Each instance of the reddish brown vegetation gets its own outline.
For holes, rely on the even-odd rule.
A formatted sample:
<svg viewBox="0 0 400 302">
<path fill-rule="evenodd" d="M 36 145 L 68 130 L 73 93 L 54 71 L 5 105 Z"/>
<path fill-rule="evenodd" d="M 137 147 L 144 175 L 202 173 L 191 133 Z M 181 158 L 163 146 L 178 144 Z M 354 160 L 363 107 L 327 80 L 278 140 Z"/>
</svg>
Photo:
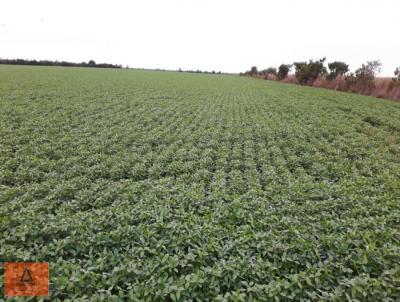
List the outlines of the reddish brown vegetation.
<svg viewBox="0 0 400 302">
<path fill-rule="evenodd" d="M 373 82 L 369 83 L 352 83 L 346 80 L 346 76 L 339 76 L 331 81 L 324 77 L 316 79 L 311 86 L 316 87 L 331 89 L 355 93 L 382 98 L 396 100 L 400 100 L 400 82 L 389 78 L 376 78 Z M 284 82 L 294 83 L 292 79 Z"/>
<path fill-rule="evenodd" d="M 296 75 L 288 75 L 287 77 L 282 80 L 282 82 L 294 84 L 299 84 L 299 83 L 296 77 L 294 76 Z"/>
<path fill-rule="evenodd" d="M 298 84 L 336 90 L 340 91 L 356 93 L 385 99 L 400 100 L 400 67 L 396 69 L 394 78 L 376 78 L 376 75 L 379 71 L 381 64 L 379 61 L 371 61 L 364 65 L 353 73 L 347 73 L 348 69 L 348 65 L 342 62 L 335 62 L 328 64 L 331 71 L 329 74 L 323 65 L 324 59 L 315 61 L 293 63 L 297 71 L 293 74 L 287 74 L 292 66 L 282 64 L 279 68 L 278 72 L 273 68 L 269 68 L 263 71 L 259 72 L 255 66 L 249 71 L 240 75 L 253 77 L 268 80 L 281 81 L 287 83 Z M 285 76 L 280 76 L 281 69 L 285 71 Z"/>
<path fill-rule="evenodd" d="M 264 78 L 267 80 L 276 80 L 278 79 L 276 75 L 269 73 L 267 73 Z"/>
</svg>

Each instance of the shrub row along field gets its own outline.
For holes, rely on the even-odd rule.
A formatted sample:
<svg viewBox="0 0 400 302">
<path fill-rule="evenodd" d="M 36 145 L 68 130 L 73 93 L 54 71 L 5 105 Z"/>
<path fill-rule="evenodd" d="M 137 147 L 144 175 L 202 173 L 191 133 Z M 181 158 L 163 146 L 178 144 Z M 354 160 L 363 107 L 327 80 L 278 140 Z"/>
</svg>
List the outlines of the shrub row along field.
<svg viewBox="0 0 400 302">
<path fill-rule="evenodd" d="M 263 78 L 267 80 L 279 80 L 288 83 L 298 84 L 349 92 L 358 93 L 365 95 L 395 100 L 400 100 L 400 67 L 395 69 L 393 78 L 376 78 L 381 71 L 382 64 L 379 60 L 369 61 L 364 64 L 353 73 L 349 73 L 349 65 L 340 61 L 336 61 L 328 63 L 329 72 L 325 65 L 326 58 L 321 59 L 298 62 L 291 64 L 281 64 L 278 68 L 272 67 L 259 71 L 255 65 L 251 69 L 239 75 L 259 78 Z M 289 74 L 293 67 L 294 67 L 294 74 Z"/>
<path fill-rule="evenodd" d="M 124 70 L 99 70 L 79 68 L 0 66 L 0 254 L 3 261 L 49 261 L 51 300 L 92 301 L 271 301 L 299 300 L 356 301 L 394 301 L 400 297 L 400 104 L 351 94 L 242 77 Z"/>
</svg>

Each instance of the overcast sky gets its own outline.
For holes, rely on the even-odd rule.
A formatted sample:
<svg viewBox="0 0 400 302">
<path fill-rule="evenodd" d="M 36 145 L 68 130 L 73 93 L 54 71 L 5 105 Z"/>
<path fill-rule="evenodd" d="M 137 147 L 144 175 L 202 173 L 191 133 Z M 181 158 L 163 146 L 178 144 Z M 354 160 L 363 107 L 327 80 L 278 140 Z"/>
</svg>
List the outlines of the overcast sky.
<svg viewBox="0 0 400 302">
<path fill-rule="evenodd" d="M 394 0 L 254 0 L 107 0 L 0 0 L 0 58 L 18 58 L 62 60 L 81 62 L 93 59 L 97 62 L 117 63 L 134 67 L 175 69 L 179 68 L 238 72 L 246 70 L 255 65 L 260 69 L 285 63 L 326 56 L 328 61 L 341 60 L 349 63 L 352 71 L 367 60 L 380 59 L 384 65 L 382 75 L 392 75 L 395 67 L 400 66 L 400 0 Z"/>
</svg>

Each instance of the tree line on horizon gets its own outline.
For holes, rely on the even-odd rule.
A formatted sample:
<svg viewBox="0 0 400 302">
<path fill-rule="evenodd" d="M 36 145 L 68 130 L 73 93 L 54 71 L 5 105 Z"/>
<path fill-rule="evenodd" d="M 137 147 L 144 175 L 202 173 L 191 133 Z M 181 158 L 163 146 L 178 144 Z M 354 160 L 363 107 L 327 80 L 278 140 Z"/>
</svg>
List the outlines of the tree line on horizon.
<svg viewBox="0 0 400 302">
<path fill-rule="evenodd" d="M 282 64 L 278 67 L 270 67 L 259 71 L 255 65 L 249 70 L 239 75 L 272 80 L 281 81 L 289 83 L 319 87 L 351 92 L 383 98 L 400 100 L 400 67 L 396 68 L 393 79 L 377 78 L 377 76 L 381 70 L 382 63 L 378 60 L 369 61 L 364 64 L 353 72 L 351 72 L 347 63 L 340 61 L 334 61 L 329 63 L 325 67 L 326 58 L 322 58 L 317 60 L 302 61 L 291 64 Z M 294 73 L 290 72 L 294 69 Z"/>
<path fill-rule="evenodd" d="M 113 64 L 105 63 L 97 63 L 93 60 L 89 60 L 88 62 L 83 62 L 79 63 L 64 61 L 39 60 L 35 60 L 19 59 L 21 58 L 15 59 L 8 59 L 0 58 L 0 64 L 17 65 L 22 65 L 45 66 L 52 66 L 75 67 L 83 67 L 106 68 L 122 68 L 122 65 Z"/>
<path fill-rule="evenodd" d="M 118 65 L 106 63 L 97 63 L 93 60 L 86 62 L 77 63 L 73 62 L 63 61 L 39 60 L 15 59 L 8 59 L 0 58 L 0 64 L 11 65 L 22 65 L 45 66 L 52 66 L 75 67 L 85 67 L 108 68 L 122 68 L 124 67 L 122 65 Z M 138 68 L 133 68 L 136 69 L 150 70 L 161 71 L 170 71 L 190 73 L 219 74 L 217 75 L 226 74 L 222 72 L 213 70 L 211 71 L 203 70 L 184 70 L 181 68 L 174 70 L 170 70 L 158 68 L 154 69 Z M 131 67 L 127 66 L 123 68 L 125 68 L 129 69 Z"/>
</svg>

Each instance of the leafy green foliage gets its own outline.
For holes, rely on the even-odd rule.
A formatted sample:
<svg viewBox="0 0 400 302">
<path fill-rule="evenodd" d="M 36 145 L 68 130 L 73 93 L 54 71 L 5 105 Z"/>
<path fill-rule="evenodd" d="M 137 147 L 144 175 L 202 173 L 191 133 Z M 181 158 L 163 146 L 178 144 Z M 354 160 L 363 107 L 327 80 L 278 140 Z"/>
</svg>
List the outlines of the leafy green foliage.
<svg viewBox="0 0 400 302">
<path fill-rule="evenodd" d="M 3 261 L 50 261 L 51 301 L 396 301 L 400 294 L 399 239 L 400 195 L 400 104 L 345 93 L 232 76 L 101 69 L 0 66 L 0 254 Z"/>
<path fill-rule="evenodd" d="M 15 65 L 29 65 L 48 66 L 52 66 L 75 67 L 87 67 L 110 68 L 122 68 L 122 65 L 111 64 L 107 63 L 95 63 L 95 61 L 91 60 L 88 63 L 84 62 L 78 63 L 63 61 L 38 60 L 16 59 L 6 59 L 0 58 L 0 64 Z"/>
<path fill-rule="evenodd" d="M 270 74 L 276 76 L 277 74 L 277 69 L 274 67 L 270 67 L 264 70 L 263 71 L 264 74 Z"/>
<path fill-rule="evenodd" d="M 324 63 L 326 59 L 327 58 L 323 58 L 316 61 L 313 60 L 309 60 L 309 62 L 296 62 L 293 64 L 295 67 L 295 75 L 300 84 L 305 84 L 311 83 L 314 81 L 319 77 L 327 73 L 325 66 L 324 68 Z"/>
<path fill-rule="evenodd" d="M 257 67 L 256 66 L 252 66 L 249 72 L 250 76 L 257 76 L 259 72 L 258 71 Z"/>
<path fill-rule="evenodd" d="M 398 67 L 394 72 L 395 77 L 392 79 L 395 81 L 400 81 L 400 67 Z"/>
<path fill-rule="evenodd" d="M 365 64 L 363 64 L 360 68 L 356 70 L 355 75 L 357 79 L 361 80 L 366 82 L 373 81 L 378 73 L 380 72 L 381 68 L 382 65 L 380 61 L 370 61 Z"/>
<path fill-rule="evenodd" d="M 356 70 L 354 74 L 352 73 L 346 77 L 346 81 L 349 86 L 353 86 L 357 90 L 363 91 L 367 91 L 373 89 L 375 85 L 375 79 L 376 75 L 380 72 L 382 65 L 380 61 L 376 60 L 374 61 L 370 61 L 365 64 L 362 64 L 362 66 Z"/>
<path fill-rule="evenodd" d="M 339 76 L 342 76 L 346 74 L 349 70 L 349 65 L 343 62 L 337 61 L 335 61 L 328 64 L 328 67 L 330 71 L 328 77 L 330 79 L 335 79 Z"/>
<path fill-rule="evenodd" d="M 287 64 L 281 64 L 278 69 L 277 76 L 279 80 L 281 80 L 285 79 L 288 75 L 292 66 L 293 65 Z"/>
</svg>

